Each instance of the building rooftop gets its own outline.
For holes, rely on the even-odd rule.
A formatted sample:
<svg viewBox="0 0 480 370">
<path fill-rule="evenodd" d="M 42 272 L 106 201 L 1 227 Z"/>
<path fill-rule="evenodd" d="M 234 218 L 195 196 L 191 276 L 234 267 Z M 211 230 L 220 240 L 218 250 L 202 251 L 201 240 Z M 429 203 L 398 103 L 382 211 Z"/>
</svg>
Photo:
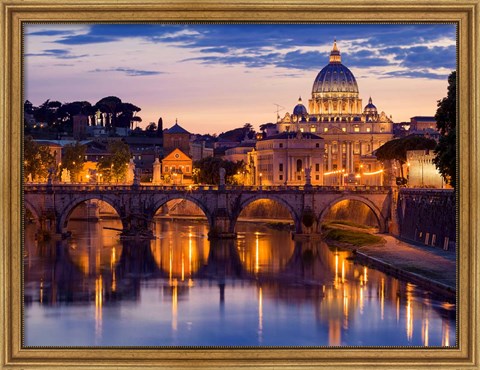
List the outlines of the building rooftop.
<svg viewBox="0 0 480 370">
<path fill-rule="evenodd" d="M 166 133 L 171 134 L 190 134 L 188 131 L 183 128 L 176 122 L 174 126 L 173 126 L 169 129 L 165 131 Z"/>
<path fill-rule="evenodd" d="M 323 139 L 323 138 L 315 134 L 308 132 L 282 132 L 282 133 L 275 135 L 269 136 L 261 141 L 279 139 L 294 139 L 298 138 L 299 134 L 301 135 L 301 139 Z"/>
<path fill-rule="evenodd" d="M 423 121 L 427 122 L 436 121 L 434 116 L 413 116 L 415 117 L 411 117 L 411 121 L 415 120 L 416 121 Z"/>
</svg>

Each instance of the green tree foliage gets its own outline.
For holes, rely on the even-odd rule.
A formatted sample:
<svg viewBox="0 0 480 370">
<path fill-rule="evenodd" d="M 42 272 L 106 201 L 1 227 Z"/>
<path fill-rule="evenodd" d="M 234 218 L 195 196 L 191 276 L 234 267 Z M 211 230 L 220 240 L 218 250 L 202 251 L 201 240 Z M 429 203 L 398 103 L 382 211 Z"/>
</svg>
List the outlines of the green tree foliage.
<svg viewBox="0 0 480 370">
<path fill-rule="evenodd" d="M 247 133 L 249 138 L 253 138 L 255 134 L 255 130 L 254 132 L 252 125 L 249 123 L 247 123 L 242 127 L 230 130 L 220 134 L 218 137 L 224 139 L 232 141 L 242 141 L 245 137 Z"/>
<path fill-rule="evenodd" d="M 91 116 L 95 113 L 93 108 L 91 104 L 87 101 L 74 101 L 76 102 L 66 103 L 59 107 L 57 111 L 57 117 L 60 124 L 59 130 L 64 131 L 69 133 L 73 132 L 73 117 L 77 115 L 82 115 Z"/>
<path fill-rule="evenodd" d="M 49 126 L 56 124 L 58 121 L 58 117 L 57 110 L 62 106 L 62 102 L 46 100 L 43 104 L 38 107 L 33 108 L 33 114 L 36 121 L 40 123 L 45 123 Z"/>
<path fill-rule="evenodd" d="M 85 161 L 86 146 L 81 145 L 78 141 L 74 144 L 69 144 L 64 147 L 63 152 L 62 160 L 62 164 L 61 169 L 67 169 L 70 173 L 70 177 L 72 182 L 77 182 L 81 179 L 79 177 L 84 165 Z"/>
<path fill-rule="evenodd" d="M 399 162 L 402 177 L 404 177 L 403 170 L 403 166 L 406 162 L 406 152 L 410 150 L 433 150 L 436 146 L 435 140 L 421 136 L 410 135 L 403 138 L 391 140 L 387 142 L 376 150 L 375 154 L 378 160 L 382 161 L 391 160 Z"/>
<path fill-rule="evenodd" d="M 108 155 L 105 156 L 98 162 L 97 167 L 98 172 L 102 174 L 102 177 L 105 182 L 121 182 L 125 181 L 129 162 L 131 155 L 128 145 L 121 141 L 111 141 L 108 146 Z"/>
<path fill-rule="evenodd" d="M 49 170 L 55 168 L 55 158 L 49 151 L 48 147 L 40 145 L 33 140 L 29 135 L 24 140 L 24 180 L 28 181 L 30 175 L 32 181 L 36 181 L 43 182 L 47 180 L 49 175 Z"/>
<path fill-rule="evenodd" d="M 117 127 L 131 127 L 134 118 L 137 112 L 138 112 L 142 109 L 130 103 L 126 102 L 122 102 L 121 99 L 115 96 L 110 96 L 101 99 L 94 105 L 94 110 L 99 110 L 103 113 L 107 113 L 108 119 L 106 125 L 107 128 L 115 129 Z"/>
<path fill-rule="evenodd" d="M 244 171 L 244 165 L 243 161 L 234 162 L 221 159 L 217 157 L 207 157 L 195 162 L 194 163 L 194 168 L 193 173 L 195 182 L 205 184 L 218 185 L 220 182 L 220 177 L 219 172 L 222 167 L 225 169 L 226 173 L 225 179 L 227 184 L 233 184 L 237 183 L 236 177 L 237 173 Z"/>
<path fill-rule="evenodd" d="M 437 128 L 440 132 L 440 139 L 435 151 L 436 156 L 434 162 L 437 168 L 447 183 L 454 187 L 456 186 L 456 73 L 455 71 L 450 74 L 448 81 L 447 97 L 438 101 L 438 108 L 435 117 L 437 124 Z"/>
</svg>

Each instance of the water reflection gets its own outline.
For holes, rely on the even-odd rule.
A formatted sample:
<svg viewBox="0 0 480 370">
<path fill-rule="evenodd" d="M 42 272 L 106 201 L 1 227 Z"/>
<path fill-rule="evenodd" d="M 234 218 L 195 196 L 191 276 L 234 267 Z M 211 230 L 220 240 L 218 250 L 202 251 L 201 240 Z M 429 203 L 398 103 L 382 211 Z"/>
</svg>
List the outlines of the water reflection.
<svg viewBox="0 0 480 370">
<path fill-rule="evenodd" d="M 206 223 L 196 221 L 157 220 L 154 233 L 160 237 L 152 241 L 120 241 L 117 233 L 103 227 L 118 227 L 119 220 L 98 222 L 70 221 L 69 226 L 73 234 L 70 241 L 43 243 L 36 242 L 34 227 L 27 228 L 25 247 L 25 331 L 26 345 L 274 345 L 343 346 L 348 345 L 384 346 L 406 345 L 425 346 L 455 346 L 455 306 L 439 300 L 412 284 L 401 282 L 378 271 L 351 262 L 348 252 L 331 249 L 323 243 L 292 241 L 287 230 L 276 230 L 257 224 L 239 224 L 240 236 L 237 240 L 208 241 Z M 46 327 L 55 334 L 45 339 Z"/>
</svg>

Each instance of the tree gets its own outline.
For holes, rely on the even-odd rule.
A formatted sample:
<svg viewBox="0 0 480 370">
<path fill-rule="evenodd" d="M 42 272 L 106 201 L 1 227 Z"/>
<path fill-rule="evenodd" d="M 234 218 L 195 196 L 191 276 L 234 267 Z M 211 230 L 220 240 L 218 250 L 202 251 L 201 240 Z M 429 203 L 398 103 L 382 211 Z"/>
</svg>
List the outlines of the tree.
<svg viewBox="0 0 480 370">
<path fill-rule="evenodd" d="M 98 172 L 102 174 L 102 177 L 106 183 L 107 182 L 116 181 L 114 182 L 124 181 L 126 176 L 129 160 L 130 162 L 131 154 L 129 148 L 127 144 L 121 141 L 113 141 L 109 143 L 108 148 L 109 155 L 104 156 L 97 164 L 97 168 Z"/>
<path fill-rule="evenodd" d="M 255 134 L 255 132 L 252 127 L 251 123 L 246 123 L 243 127 L 237 128 L 222 133 L 217 137 L 224 139 L 232 141 L 236 141 L 240 142 L 244 139 L 247 134 L 249 138 L 253 138 Z"/>
<path fill-rule="evenodd" d="M 40 145 L 36 142 L 30 136 L 26 136 L 24 140 L 24 180 L 28 182 L 29 178 L 33 181 L 47 181 L 49 174 L 49 170 L 55 168 L 55 158 L 49 151 L 48 147 Z"/>
<path fill-rule="evenodd" d="M 57 123 L 58 119 L 57 111 L 62 105 L 62 103 L 55 101 L 50 101 L 48 98 L 41 106 L 33 108 L 33 114 L 36 121 L 41 123 L 45 123 L 49 126 L 53 125 L 53 124 Z"/>
<path fill-rule="evenodd" d="M 156 136 L 157 134 L 157 130 L 158 128 L 156 123 L 154 122 L 150 122 L 145 129 L 146 135 L 150 137 Z"/>
<path fill-rule="evenodd" d="M 94 105 L 94 110 L 99 110 L 103 113 L 107 113 L 107 120 L 106 127 L 114 130 L 117 127 L 130 127 L 137 112 L 138 112 L 142 109 L 130 103 L 126 102 L 122 102 L 121 99 L 115 96 L 110 96 L 101 99 Z"/>
<path fill-rule="evenodd" d="M 94 111 L 92 105 L 87 101 L 74 101 L 76 102 L 67 103 L 63 104 L 57 111 L 57 117 L 60 124 L 58 128 L 59 131 L 73 132 L 73 116 L 79 115 L 94 116 Z"/>
<path fill-rule="evenodd" d="M 61 169 L 67 169 L 70 173 L 70 177 L 72 182 L 76 182 L 80 181 L 79 176 L 83 168 L 85 160 L 86 146 L 82 145 L 78 142 L 74 144 L 69 144 L 64 147 L 62 159 L 62 164 Z"/>
<path fill-rule="evenodd" d="M 448 79 L 448 85 L 447 96 L 441 100 L 439 100 L 437 105 L 438 107 L 435 117 L 437 124 L 437 128 L 440 132 L 440 138 L 438 144 L 435 149 L 435 155 L 434 162 L 441 175 L 447 183 L 454 187 L 456 186 L 456 72 L 453 70 Z"/>
<path fill-rule="evenodd" d="M 406 162 L 406 152 L 410 150 L 433 150 L 436 146 L 435 140 L 421 136 L 411 135 L 406 137 L 392 140 L 387 142 L 376 150 L 375 154 L 378 160 L 383 161 L 389 160 L 398 161 L 402 178 L 404 177 L 403 170 L 403 166 Z"/>
<path fill-rule="evenodd" d="M 194 169 L 193 171 L 194 179 L 197 183 L 212 184 L 218 185 L 220 182 L 220 177 L 219 172 L 222 167 L 226 170 L 225 178 L 227 184 L 233 184 L 237 182 L 235 176 L 238 172 L 242 173 L 244 170 L 244 165 L 243 161 L 234 162 L 221 159 L 217 157 L 206 157 L 194 163 Z"/>
</svg>

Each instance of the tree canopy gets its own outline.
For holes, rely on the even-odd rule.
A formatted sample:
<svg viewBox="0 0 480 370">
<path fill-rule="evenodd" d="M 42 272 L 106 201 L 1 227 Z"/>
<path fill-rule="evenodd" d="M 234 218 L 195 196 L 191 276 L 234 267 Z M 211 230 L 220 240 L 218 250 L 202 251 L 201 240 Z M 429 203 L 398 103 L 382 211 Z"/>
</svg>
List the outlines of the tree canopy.
<svg viewBox="0 0 480 370">
<path fill-rule="evenodd" d="M 403 138 L 391 140 L 387 142 L 377 149 L 375 153 L 377 159 L 381 161 L 392 160 L 398 161 L 400 164 L 401 175 L 404 177 L 402 164 L 406 163 L 406 152 L 412 150 L 433 150 L 437 145 L 435 140 L 421 136 L 410 135 Z"/>
<path fill-rule="evenodd" d="M 74 182 L 80 181 L 79 176 L 83 168 L 85 161 L 86 146 L 82 145 L 78 142 L 73 144 L 69 144 L 64 147 L 63 153 L 62 164 L 61 168 L 66 169 L 70 172 L 71 180 Z"/>
<path fill-rule="evenodd" d="M 220 138 L 232 141 L 241 141 L 244 139 L 247 134 L 249 138 L 254 138 L 255 132 L 251 124 L 250 123 L 246 123 L 243 127 L 236 128 L 222 133 L 217 137 Z"/>
<path fill-rule="evenodd" d="M 447 96 L 438 101 L 437 107 L 438 106 L 435 118 L 437 123 L 437 127 L 441 135 L 438 144 L 435 149 L 436 156 L 434 159 L 434 163 L 442 176 L 447 183 L 454 187 L 456 186 L 456 73 L 454 70 L 448 78 L 448 85 Z"/>
<path fill-rule="evenodd" d="M 195 162 L 194 163 L 194 181 L 197 183 L 216 185 L 220 184 L 220 177 L 219 172 L 222 167 L 225 169 L 225 178 L 227 184 L 235 184 L 235 176 L 238 172 L 242 172 L 244 169 L 244 165 L 243 161 L 234 162 L 221 159 L 217 157 L 207 157 Z"/>
<path fill-rule="evenodd" d="M 24 112 L 28 114 L 32 114 L 36 122 L 46 124 L 37 132 L 46 134 L 57 134 L 61 132 L 73 133 L 73 116 L 81 114 L 91 117 L 93 122 L 97 111 L 106 114 L 107 121 L 105 126 L 113 131 L 117 127 L 121 127 L 132 128 L 133 122 L 142 122 L 141 118 L 136 115 L 142 109 L 131 103 L 123 101 L 119 98 L 115 96 L 109 96 L 101 99 L 94 105 L 87 101 L 78 101 L 63 103 L 56 101 L 47 100 L 37 107 L 27 100 L 24 104 Z"/>
<path fill-rule="evenodd" d="M 107 148 L 109 154 L 100 159 L 97 165 L 98 172 L 101 173 L 105 182 L 109 182 L 113 181 L 118 182 L 124 181 L 127 173 L 128 166 L 131 156 L 130 150 L 128 145 L 122 141 L 111 141 Z"/>
<path fill-rule="evenodd" d="M 34 181 L 45 181 L 48 177 L 50 169 L 55 167 L 55 159 L 46 146 L 40 145 L 36 142 L 30 136 L 26 136 L 24 140 L 24 177 L 25 181 L 31 180 Z"/>
</svg>

